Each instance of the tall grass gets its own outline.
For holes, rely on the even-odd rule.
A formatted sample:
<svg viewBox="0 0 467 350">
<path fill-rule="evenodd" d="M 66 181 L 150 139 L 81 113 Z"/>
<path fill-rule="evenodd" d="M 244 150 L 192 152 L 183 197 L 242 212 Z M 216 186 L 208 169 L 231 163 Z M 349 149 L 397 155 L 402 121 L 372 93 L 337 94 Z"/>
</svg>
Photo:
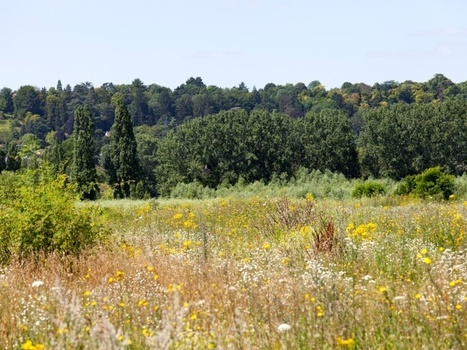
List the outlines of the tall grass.
<svg viewBox="0 0 467 350">
<path fill-rule="evenodd" d="M 337 349 L 421 348 L 458 349 L 467 347 L 467 282 L 466 241 L 467 207 L 461 201 L 429 202 L 408 198 L 318 199 L 310 192 L 301 198 L 260 196 L 215 198 L 202 200 L 105 201 L 100 203 L 104 219 L 113 233 L 111 243 L 99 245 L 73 259 L 74 270 L 68 270 L 69 262 L 53 255 L 30 261 L 12 262 L 1 269 L 0 277 L 0 347 L 7 349 L 78 349 Z M 319 244 L 325 239 L 332 241 L 330 245 Z"/>
</svg>

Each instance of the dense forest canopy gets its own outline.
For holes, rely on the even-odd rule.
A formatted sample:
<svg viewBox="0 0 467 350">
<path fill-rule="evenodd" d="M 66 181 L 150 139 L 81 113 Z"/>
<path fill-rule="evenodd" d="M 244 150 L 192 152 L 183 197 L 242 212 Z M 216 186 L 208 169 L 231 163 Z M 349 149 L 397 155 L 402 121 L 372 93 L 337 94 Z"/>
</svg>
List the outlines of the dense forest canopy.
<svg viewBox="0 0 467 350">
<path fill-rule="evenodd" d="M 94 158 L 100 181 L 116 185 L 115 166 L 116 159 L 127 157 L 116 139 L 116 113 L 129 113 L 134 130 L 119 136 L 124 144 L 133 145 L 136 141 L 138 171 L 123 181 L 133 182 L 136 195 L 169 194 L 177 183 L 196 181 L 213 188 L 242 181 L 269 181 L 275 176 L 290 178 L 301 168 L 336 171 L 350 177 L 368 176 L 400 178 L 420 172 L 429 167 L 440 165 L 453 174 L 462 174 L 467 168 L 467 82 L 456 84 L 441 74 L 436 74 L 431 80 L 422 83 L 407 81 L 402 83 L 391 81 L 372 85 L 345 83 L 341 87 L 328 90 L 319 82 L 278 85 L 270 83 L 259 89 L 246 87 L 243 83 L 231 88 L 206 86 L 201 78 L 191 78 L 173 90 L 156 84 L 146 85 L 138 78 L 130 84 L 115 85 L 109 82 L 97 88 L 87 82 L 72 87 L 58 82 L 56 87 L 41 89 L 27 84 L 15 91 L 7 87 L 0 89 L 0 170 L 16 171 L 22 167 L 36 166 L 45 159 L 53 165 L 55 170 L 79 177 L 73 165 L 77 150 L 74 141 L 81 131 L 76 129 L 76 111 L 85 105 L 93 120 Z M 115 154 L 115 149 L 120 149 L 121 154 Z M 82 159 L 83 165 L 90 160 Z"/>
</svg>

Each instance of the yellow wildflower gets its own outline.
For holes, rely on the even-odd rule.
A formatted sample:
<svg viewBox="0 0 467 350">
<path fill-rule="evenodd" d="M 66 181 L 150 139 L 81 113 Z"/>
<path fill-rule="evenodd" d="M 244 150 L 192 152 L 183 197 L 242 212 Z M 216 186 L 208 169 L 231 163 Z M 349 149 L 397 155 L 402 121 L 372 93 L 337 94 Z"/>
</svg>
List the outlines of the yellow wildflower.
<svg viewBox="0 0 467 350">
<path fill-rule="evenodd" d="M 44 348 L 45 347 L 41 344 L 38 344 L 34 345 L 31 340 L 27 340 L 23 345 L 22 343 L 21 349 L 24 350 L 43 350 Z"/>
<path fill-rule="evenodd" d="M 432 261 L 429 257 L 425 257 L 423 260 L 423 262 L 427 265 L 431 264 L 432 262 Z"/>
<path fill-rule="evenodd" d="M 341 346 L 351 346 L 355 344 L 355 341 L 351 338 L 345 339 L 341 337 L 338 337 L 337 340 L 337 344 Z"/>
<path fill-rule="evenodd" d="M 143 307 L 148 305 L 148 302 L 145 300 L 138 300 L 137 305 L 139 307 Z"/>
</svg>

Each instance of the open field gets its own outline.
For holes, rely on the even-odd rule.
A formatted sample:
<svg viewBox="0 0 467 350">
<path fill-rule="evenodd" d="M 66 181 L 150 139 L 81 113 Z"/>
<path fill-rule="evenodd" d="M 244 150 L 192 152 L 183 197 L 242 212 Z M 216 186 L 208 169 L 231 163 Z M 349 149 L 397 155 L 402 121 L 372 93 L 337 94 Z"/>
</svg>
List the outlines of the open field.
<svg viewBox="0 0 467 350">
<path fill-rule="evenodd" d="M 399 197 L 387 197 L 352 200 L 315 199 L 309 195 L 302 199 L 253 197 L 200 200 L 100 201 L 102 222 L 112 231 L 111 239 L 75 258 L 61 259 L 53 255 L 29 261 L 17 261 L 0 268 L 0 348 L 11 349 L 345 349 L 461 349 L 467 347 L 467 249 L 465 233 L 467 228 L 467 201 L 432 202 Z"/>
</svg>

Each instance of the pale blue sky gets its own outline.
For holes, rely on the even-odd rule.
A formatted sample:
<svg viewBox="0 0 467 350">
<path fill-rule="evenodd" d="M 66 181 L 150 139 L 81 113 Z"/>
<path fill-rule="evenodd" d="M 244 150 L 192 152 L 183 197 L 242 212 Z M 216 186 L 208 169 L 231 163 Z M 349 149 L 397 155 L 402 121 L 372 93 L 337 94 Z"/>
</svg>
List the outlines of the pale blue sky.
<svg viewBox="0 0 467 350">
<path fill-rule="evenodd" d="M 14 89 L 27 84 L 43 87 L 55 86 L 59 78 L 64 86 L 89 81 L 96 87 L 108 81 L 116 84 L 129 83 L 138 77 L 147 85 L 154 83 L 174 89 L 191 77 L 200 76 L 206 84 L 232 88 L 243 81 L 249 87 L 261 88 L 268 83 L 280 84 L 319 81 L 328 89 L 341 86 L 344 82 L 372 84 L 392 80 L 402 82 L 406 80 L 427 81 L 439 72 L 457 83 L 467 81 L 467 0 L 455 0 L 328 1 L 298 0 L 151 0 L 16 0 L 3 2 L 0 18 L 0 88 L 6 86 Z"/>
</svg>

